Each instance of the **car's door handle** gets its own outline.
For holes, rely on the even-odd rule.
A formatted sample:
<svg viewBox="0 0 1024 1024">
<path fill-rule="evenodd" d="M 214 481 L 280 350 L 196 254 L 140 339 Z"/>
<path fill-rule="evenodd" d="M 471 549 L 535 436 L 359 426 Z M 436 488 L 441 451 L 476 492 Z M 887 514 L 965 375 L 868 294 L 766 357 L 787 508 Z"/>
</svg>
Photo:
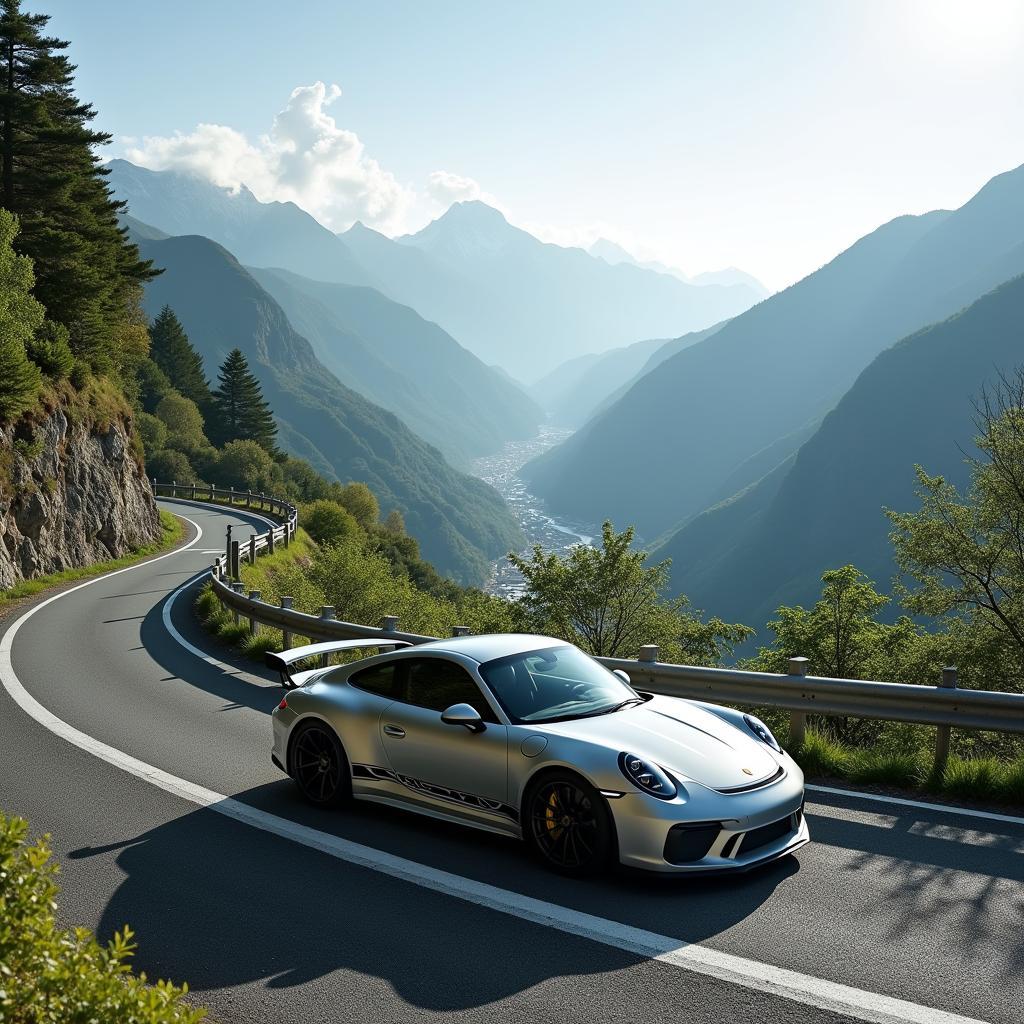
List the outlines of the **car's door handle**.
<svg viewBox="0 0 1024 1024">
<path fill-rule="evenodd" d="M 404 738 L 406 734 L 405 730 L 398 726 L 391 724 L 385 724 L 382 731 L 387 735 L 397 738 Z"/>
</svg>

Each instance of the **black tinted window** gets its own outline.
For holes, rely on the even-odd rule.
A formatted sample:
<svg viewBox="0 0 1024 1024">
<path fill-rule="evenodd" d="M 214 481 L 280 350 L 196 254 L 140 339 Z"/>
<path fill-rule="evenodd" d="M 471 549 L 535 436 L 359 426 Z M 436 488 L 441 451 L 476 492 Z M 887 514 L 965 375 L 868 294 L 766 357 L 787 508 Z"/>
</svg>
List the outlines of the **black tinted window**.
<svg viewBox="0 0 1024 1024">
<path fill-rule="evenodd" d="M 397 689 L 396 664 L 392 662 L 375 665 L 354 673 L 349 680 L 352 684 L 361 689 L 381 696 L 394 699 L 399 696 Z"/>
<path fill-rule="evenodd" d="M 463 668 L 447 660 L 431 658 L 408 661 L 407 702 L 440 712 L 455 704 L 466 703 L 475 708 L 485 721 L 493 722 L 498 721 L 472 677 Z"/>
</svg>

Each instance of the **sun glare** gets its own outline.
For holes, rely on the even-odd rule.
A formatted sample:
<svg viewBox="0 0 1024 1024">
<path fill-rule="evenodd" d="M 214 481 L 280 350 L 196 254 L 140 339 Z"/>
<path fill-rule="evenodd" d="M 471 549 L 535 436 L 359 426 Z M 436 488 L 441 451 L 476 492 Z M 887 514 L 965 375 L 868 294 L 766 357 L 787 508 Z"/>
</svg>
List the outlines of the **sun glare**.
<svg viewBox="0 0 1024 1024">
<path fill-rule="evenodd" d="M 908 5 L 910 35 L 922 48 L 939 53 L 948 58 L 972 62 L 985 62 L 1004 59 L 1019 47 L 1024 23 L 1024 6 L 1017 0 L 920 0 Z"/>
</svg>

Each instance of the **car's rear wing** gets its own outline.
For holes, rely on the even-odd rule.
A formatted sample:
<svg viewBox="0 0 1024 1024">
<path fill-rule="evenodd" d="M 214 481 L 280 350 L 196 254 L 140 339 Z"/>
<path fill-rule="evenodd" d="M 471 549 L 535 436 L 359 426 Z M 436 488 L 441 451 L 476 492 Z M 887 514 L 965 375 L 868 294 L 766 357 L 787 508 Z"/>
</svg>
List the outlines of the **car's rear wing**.
<svg viewBox="0 0 1024 1024">
<path fill-rule="evenodd" d="M 358 639 L 322 642 L 294 648 L 279 653 L 265 652 L 265 664 L 280 673 L 282 685 L 289 689 L 295 685 L 291 670 L 292 666 L 308 658 L 326 656 L 333 653 L 350 650 L 378 648 L 383 652 L 410 646 L 410 642 L 380 638 L 378 639 Z"/>
</svg>

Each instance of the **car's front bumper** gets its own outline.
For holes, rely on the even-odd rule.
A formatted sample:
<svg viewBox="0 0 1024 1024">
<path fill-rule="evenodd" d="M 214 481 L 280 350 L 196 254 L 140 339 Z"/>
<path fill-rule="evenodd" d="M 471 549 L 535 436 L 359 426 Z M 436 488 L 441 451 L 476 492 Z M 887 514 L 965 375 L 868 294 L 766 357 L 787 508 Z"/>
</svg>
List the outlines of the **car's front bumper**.
<svg viewBox="0 0 1024 1024">
<path fill-rule="evenodd" d="M 695 873 L 741 872 L 784 856 L 809 843 L 809 833 L 803 813 L 804 789 L 802 774 L 795 765 L 782 779 L 761 789 L 735 794 L 719 793 L 688 782 L 683 785 L 680 795 L 671 801 L 660 800 L 635 791 L 607 800 L 615 822 L 621 864 L 651 871 L 680 874 Z M 669 843 L 669 836 L 674 827 L 687 831 L 689 842 Z M 681 859 L 680 854 L 691 855 L 693 859 Z"/>
</svg>

